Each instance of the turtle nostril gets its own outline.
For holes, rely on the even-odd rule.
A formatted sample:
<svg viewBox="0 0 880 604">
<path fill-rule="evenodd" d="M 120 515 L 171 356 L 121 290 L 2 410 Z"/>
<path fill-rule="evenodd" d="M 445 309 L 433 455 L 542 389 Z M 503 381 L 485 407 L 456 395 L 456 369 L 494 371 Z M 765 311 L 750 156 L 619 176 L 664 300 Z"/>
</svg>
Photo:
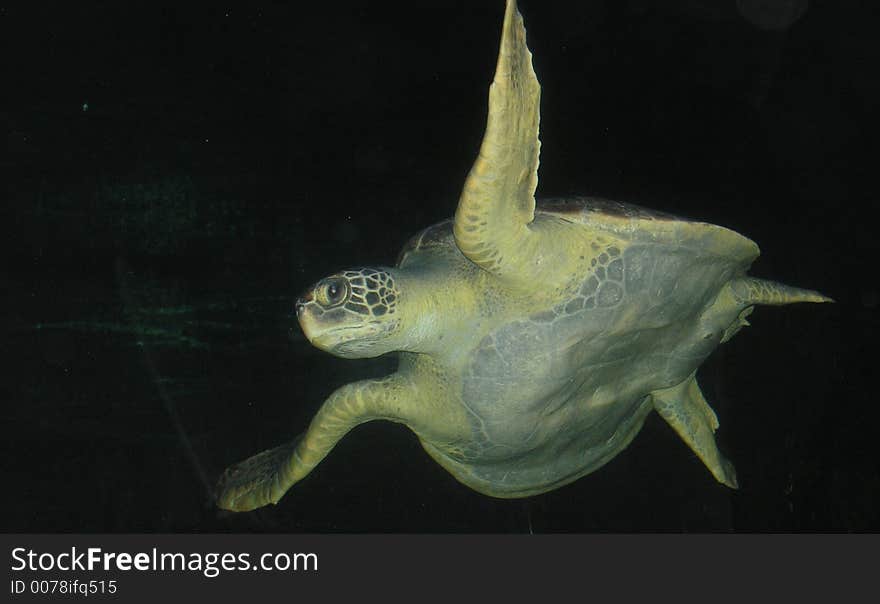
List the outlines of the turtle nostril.
<svg viewBox="0 0 880 604">
<path fill-rule="evenodd" d="M 295 304 L 295 311 L 298 318 L 301 317 L 305 309 L 305 304 L 300 298 Z"/>
</svg>

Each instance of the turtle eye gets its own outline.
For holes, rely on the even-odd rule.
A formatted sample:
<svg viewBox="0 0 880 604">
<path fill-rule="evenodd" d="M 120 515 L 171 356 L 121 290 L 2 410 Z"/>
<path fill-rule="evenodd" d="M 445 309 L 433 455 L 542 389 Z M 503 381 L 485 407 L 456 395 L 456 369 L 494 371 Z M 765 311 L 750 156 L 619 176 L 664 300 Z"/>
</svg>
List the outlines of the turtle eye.
<svg viewBox="0 0 880 604">
<path fill-rule="evenodd" d="M 316 299 L 322 306 L 327 307 L 336 306 L 343 303 L 347 299 L 350 290 L 346 280 L 341 278 L 330 278 L 321 283 L 316 289 Z"/>
</svg>

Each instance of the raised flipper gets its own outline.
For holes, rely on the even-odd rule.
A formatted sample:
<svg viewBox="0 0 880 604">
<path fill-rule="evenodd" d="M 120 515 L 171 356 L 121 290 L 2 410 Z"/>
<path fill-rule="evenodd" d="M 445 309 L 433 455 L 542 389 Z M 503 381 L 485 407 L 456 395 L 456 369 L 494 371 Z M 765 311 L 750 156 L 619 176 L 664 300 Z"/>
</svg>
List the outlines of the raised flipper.
<svg viewBox="0 0 880 604">
<path fill-rule="evenodd" d="M 404 381 L 395 374 L 384 379 L 361 381 L 341 387 L 326 400 L 305 433 L 292 442 L 263 452 L 227 469 L 219 480 L 216 490 L 217 507 L 232 511 L 249 511 L 271 503 L 275 504 L 293 485 L 304 477 L 326 456 L 343 436 L 357 425 L 376 419 L 389 419 L 401 422 L 400 411 L 413 401 L 403 399 L 406 395 Z"/>
<path fill-rule="evenodd" d="M 668 422 L 704 463 L 718 481 L 732 488 L 738 487 L 734 465 L 721 455 L 715 442 L 714 433 L 719 424 L 716 415 L 706 401 L 693 375 L 677 386 L 652 393 L 654 408 Z"/>
<path fill-rule="evenodd" d="M 494 80 L 490 87 L 487 125 L 479 154 L 466 180 L 455 216 L 454 231 L 456 243 L 464 255 L 483 269 L 502 276 L 517 275 L 517 262 L 505 263 L 505 259 L 514 256 L 528 234 L 527 225 L 534 219 L 539 153 L 539 120 L 540 86 L 532 66 L 531 54 L 526 44 L 524 25 L 514 0 L 507 0 L 499 54 Z"/>
</svg>

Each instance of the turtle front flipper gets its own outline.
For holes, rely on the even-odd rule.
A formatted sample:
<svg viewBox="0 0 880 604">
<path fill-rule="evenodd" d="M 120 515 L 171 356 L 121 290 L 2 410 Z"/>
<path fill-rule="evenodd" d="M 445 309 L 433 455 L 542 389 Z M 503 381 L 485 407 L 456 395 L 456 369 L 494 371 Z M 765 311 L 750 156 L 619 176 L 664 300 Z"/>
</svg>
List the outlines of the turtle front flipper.
<svg viewBox="0 0 880 604">
<path fill-rule="evenodd" d="M 338 389 L 326 400 L 305 433 L 292 442 L 260 453 L 227 469 L 219 480 L 216 490 L 217 507 L 232 511 L 248 511 L 270 504 L 275 504 L 296 483 L 306 476 L 332 449 L 343 436 L 359 424 L 376 419 L 403 421 L 400 413 L 412 403 L 405 399 L 406 391 L 404 380 L 396 374 L 380 380 L 370 380 L 349 384 Z"/>
<path fill-rule="evenodd" d="M 655 409 L 668 422 L 704 463 L 718 481 L 732 488 L 738 487 L 734 465 L 720 454 L 713 434 L 719 425 L 716 415 L 705 399 L 693 375 L 675 387 L 653 392 L 652 396 Z"/>
<path fill-rule="evenodd" d="M 490 87 L 487 126 L 478 156 L 466 180 L 455 216 L 454 229 L 456 244 L 464 255 L 478 266 L 495 274 L 504 275 L 517 273 L 516 262 L 506 264 L 505 260 L 515 255 L 528 234 L 528 224 L 534 219 L 539 153 L 539 118 L 540 86 L 532 66 L 531 54 L 526 44 L 524 25 L 514 0 L 507 0 L 499 54 L 494 80 Z"/>
<path fill-rule="evenodd" d="M 302 438 L 302 435 L 292 442 L 262 452 L 228 468 L 221 477 L 216 488 L 216 498 L 218 507 L 232 511 L 249 511 L 278 501 L 293 483 L 286 478 L 286 469 L 295 458 L 296 447 Z"/>
</svg>

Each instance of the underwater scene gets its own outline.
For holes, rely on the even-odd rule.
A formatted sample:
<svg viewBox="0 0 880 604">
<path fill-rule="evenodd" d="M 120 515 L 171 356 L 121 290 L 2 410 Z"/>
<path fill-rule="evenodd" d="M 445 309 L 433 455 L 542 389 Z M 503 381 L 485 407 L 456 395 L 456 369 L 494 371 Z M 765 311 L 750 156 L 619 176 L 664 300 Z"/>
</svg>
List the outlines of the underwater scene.
<svg viewBox="0 0 880 604">
<path fill-rule="evenodd" d="M 326 277 L 362 267 L 393 267 L 411 236 L 456 214 L 471 169 L 481 149 L 505 12 L 503 0 L 451 0 L 434 4 L 342 1 L 298 7 L 246 3 L 216 7 L 65 3 L 0 8 L 8 54 L 0 114 L 6 127 L 2 164 L 5 183 L 4 378 L 2 383 L 3 531 L 15 533 L 349 533 L 876 532 L 880 527 L 880 419 L 875 383 L 880 314 L 877 268 L 880 226 L 870 128 L 880 96 L 876 70 L 880 49 L 869 21 L 844 5 L 794 0 L 518 2 L 541 91 L 537 199 L 605 198 L 733 230 L 761 247 L 749 275 L 823 293 L 835 303 L 757 307 L 703 352 L 695 379 L 717 421 L 714 442 L 736 469 L 718 479 L 670 423 L 636 399 L 631 415 L 645 424 L 628 445 L 580 478 L 528 496 L 501 498 L 475 491 L 468 462 L 450 461 L 396 420 L 360 422 L 336 442 L 321 439 L 249 468 L 249 478 L 271 484 L 283 464 L 312 464 L 316 443 L 330 451 L 275 504 L 237 513 L 217 506 L 225 469 L 303 435 L 329 396 L 346 384 L 391 375 L 399 368 L 396 353 L 326 346 L 310 329 L 338 318 L 330 309 L 390 314 L 422 337 L 418 345 L 402 336 L 391 349 L 409 346 L 410 365 L 465 355 L 472 308 L 518 308 L 511 322 L 548 310 L 515 301 L 541 292 L 544 276 L 568 270 L 558 262 L 527 276 L 531 256 L 553 252 L 562 237 L 506 249 L 507 271 L 485 256 L 492 234 L 456 255 L 471 280 L 413 283 L 373 271 L 327 282 Z M 504 356 L 509 384 L 471 380 L 491 396 L 483 418 L 533 439 L 538 421 L 515 405 L 543 360 L 570 350 L 512 328 L 475 353 Z M 416 383 L 420 404 L 409 403 L 427 435 L 452 433 L 451 424 L 481 414 L 465 404 L 446 415 L 438 403 L 447 393 L 440 378 Z M 599 378 L 577 365 L 558 376 L 560 383 L 594 380 L 598 392 L 649 381 L 652 363 L 634 362 Z M 661 312 L 632 310 L 627 341 L 609 341 L 635 359 L 646 358 Z M 487 440 L 444 442 L 464 459 L 490 450 Z M 646 245 L 667 236 L 653 217 L 633 235 Z M 576 300 L 583 316 L 618 294 L 600 287 L 594 298 Z M 417 294 L 435 306 L 431 321 L 403 305 Z M 620 250 L 612 245 L 598 263 L 611 282 Z M 583 426 L 596 431 L 631 421 L 622 412 Z M 515 286 L 487 290 L 481 271 L 496 272 Z M 630 210 L 598 201 L 595 220 Z M 687 268 L 668 288 L 681 292 L 697 268 Z M 552 311 L 574 324 L 572 306 L 560 303 Z M 685 339 L 693 319 L 669 318 Z M 586 361 L 595 362 L 588 336 L 578 336 Z M 560 399 L 559 411 L 576 415 L 572 400 Z M 560 445 L 546 467 L 572 453 Z M 577 419 L 552 424 L 561 435 Z M 497 148 L 520 147 L 504 134 Z M 502 494 L 500 473 L 489 490 Z M 514 79 L 527 70 L 513 61 Z M 498 178 L 487 178 L 491 198 Z"/>
</svg>

